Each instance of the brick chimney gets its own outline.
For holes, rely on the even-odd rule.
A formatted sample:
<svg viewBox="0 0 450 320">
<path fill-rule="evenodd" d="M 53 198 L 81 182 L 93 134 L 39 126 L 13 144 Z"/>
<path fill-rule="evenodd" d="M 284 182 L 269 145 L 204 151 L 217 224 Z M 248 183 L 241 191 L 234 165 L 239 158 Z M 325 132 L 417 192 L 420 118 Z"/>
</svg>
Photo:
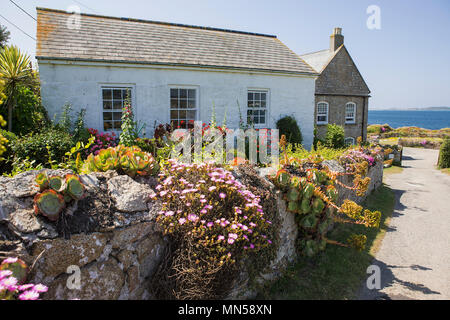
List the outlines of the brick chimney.
<svg viewBox="0 0 450 320">
<path fill-rule="evenodd" d="M 330 37 L 330 50 L 334 52 L 335 51 L 344 43 L 344 37 L 342 34 L 342 28 L 334 28 L 333 33 Z"/>
</svg>

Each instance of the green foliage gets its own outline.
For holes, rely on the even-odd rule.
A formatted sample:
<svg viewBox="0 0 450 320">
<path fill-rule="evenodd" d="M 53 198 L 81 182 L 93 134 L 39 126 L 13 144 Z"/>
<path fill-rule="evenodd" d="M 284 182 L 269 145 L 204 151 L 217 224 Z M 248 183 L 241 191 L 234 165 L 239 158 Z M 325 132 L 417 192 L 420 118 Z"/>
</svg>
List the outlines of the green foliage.
<svg viewBox="0 0 450 320">
<path fill-rule="evenodd" d="M 39 133 L 26 135 L 17 139 L 11 143 L 11 148 L 16 158 L 24 159 L 28 158 L 30 161 L 34 161 L 36 165 L 40 164 L 45 166 L 51 161 L 53 165 L 55 161 L 59 163 L 64 161 L 66 154 L 74 145 L 72 138 L 70 134 L 59 129 L 53 128 L 45 128 Z"/>
<path fill-rule="evenodd" d="M 62 113 L 61 113 L 59 121 L 55 126 L 63 131 L 63 132 L 70 133 L 72 132 L 72 107 L 70 103 L 66 103 L 62 108 Z"/>
<path fill-rule="evenodd" d="M 73 141 L 78 142 L 83 142 L 87 144 L 91 135 L 88 130 L 85 126 L 85 119 L 86 109 L 82 108 L 78 113 L 74 124 L 73 135 Z"/>
<path fill-rule="evenodd" d="M 81 155 L 87 152 L 92 144 L 94 143 L 95 137 L 91 136 L 88 140 L 86 144 L 81 141 L 76 142 L 75 146 L 73 146 L 70 150 L 65 153 L 65 157 L 60 162 L 53 160 L 50 147 L 46 146 L 48 153 L 49 160 L 47 161 L 52 169 L 69 169 L 75 172 L 79 173 L 81 169 L 82 165 L 82 160 Z"/>
<path fill-rule="evenodd" d="M 39 95 L 34 92 L 31 88 L 22 85 L 17 87 L 14 99 L 17 103 L 12 111 L 12 132 L 21 136 L 33 132 L 37 132 L 39 129 L 48 125 L 48 117 L 45 108 L 42 106 Z M 7 108 L 0 108 L 0 112 L 5 118 L 7 115 Z"/>
<path fill-rule="evenodd" d="M 288 143 L 301 145 L 303 140 L 303 138 L 299 127 L 296 120 L 292 117 L 291 116 L 287 116 L 278 120 L 276 124 L 280 136 L 285 135 Z"/>
<path fill-rule="evenodd" d="M 287 210 L 294 213 L 300 230 L 300 243 L 302 252 L 309 257 L 314 255 L 318 252 L 325 249 L 326 243 L 337 244 L 343 246 L 352 246 L 359 250 L 363 247 L 364 236 L 353 236 L 347 245 L 331 240 L 326 237 L 329 227 L 333 222 L 350 223 L 363 225 L 367 227 L 378 227 L 381 214 L 377 211 L 373 212 L 368 210 L 363 211 L 362 207 L 346 199 L 341 207 L 337 207 L 338 193 L 336 186 L 339 175 L 355 174 L 354 186 L 346 186 L 341 183 L 339 185 L 355 191 L 360 195 L 366 192 L 370 181 L 368 177 L 362 178 L 363 172 L 367 172 L 367 163 L 366 158 L 361 158 L 362 164 L 348 167 L 353 171 L 341 173 L 333 172 L 327 167 L 322 165 L 323 158 L 315 154 L 306 160 L 291 158 L 273 179 L 274 184 L 282 191 L 287 205 Z M 348 218 L 342 218 L 343 214 Z"/>
<path fill-rule="evenodd" d="M 324 140 L 324 145 L 327 147 L 337 149 L 344 148 L 345 146 L 345 132 L 343 127 L 335 124 L 328 124 L 327 127 L 327 131 Z"/>
<path fill-rule="evenodd" d="M 127 92 L 127 97 L 124 103 L 124 106 L 122 110 L 122 125 L 121 127 L 122 131 L 120 134 L 120 144 L 129 147 L 133 146 L 135 143 L 135 141 L 138 137 L 137 123 L 134 120 L 134 116 L 129 95 Z"/>
<path fill-rule="evenodd" d="M 441 169 L 444 168 L 450 168 L 450 138 L 448 137 L 447 137 L 441 146 L 439 156 L 439 160 L 438 164 Z"/>
<path fill-rule="evenodd" d="M 21 52 L 19 48 L 15 46 L 7 46 L 0 50 L 0 80 L 3 84 L 3 92 L 7 98 L 6 102 L 4 104 L 8 111 L 8 131 L 12 131 L 12 126 L 13 122 L 12 117 L 13 110 L 16 105 L 17 92 L 19 87 L 29 85 L 33 83 L 33 73 L 29 56 Z"/>
<path fill-rule="evenodd" d="M 394 129 L 387 124 L 381 125 L 376 124 L 374 125 L 369 125 L 367 128 L 367 133 L 370 134 L 374 134 L 379 135 L 381 134 L 390 132 L 394 130 Z"/>
<path fill-rule="evenodd" d="M 10 33 L 6 28 L 5 26 L 0 25 L 0 49 L 3 49 L 6 45 L 10 37 Z"/>
<path fill-rule="evenodd" d="M 288 145 L 286 150 L 289 158 L 304 159 L 312 157 L 321 156 L 325 160 L 336 160 L 348 149 L 346 148 L 339 149 L 331 148 L 327 147 L 322 144 L 318 142 L 316 147 L 309 151 L 305 149 L 300 145 L 296 145 L 294 146 L 290 144 Z"/>
<path fill-rule="evenodd" d="M 126 174 L 132 177 L 137 175 L 141 176 L 156 175 L 159 170 L 159 165 L 151 154 L 144 152 L 137 146 L 127 147 L 120 145 L 114 148 L 103 149 L 96 155 L 90 154 L 84 163 L 81 170 L 83 173 L 98 172 L 104 172 L 110 170 L 115 170 L 122 174 Z"/>
<path fill-rule="evenodd" d="M 11 162 L 11 170 L 5 171 L 3 174 L 4 176 L 13 177 L 18 174 L 29 171 L 35 170 L 39 170 L 43 169 L 43 165 L 41 164 L 37 164 L 35 160 L 30 160 L 29 157 L 22 159 L 23 158 L 14 157 Z"/>
</svg>

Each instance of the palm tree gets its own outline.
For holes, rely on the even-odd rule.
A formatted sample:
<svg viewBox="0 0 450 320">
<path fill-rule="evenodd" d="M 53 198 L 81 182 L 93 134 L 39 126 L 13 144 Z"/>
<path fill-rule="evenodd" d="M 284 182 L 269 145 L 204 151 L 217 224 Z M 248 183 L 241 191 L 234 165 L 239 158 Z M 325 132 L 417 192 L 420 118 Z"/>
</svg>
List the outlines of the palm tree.
<svg viewBox="0 0 450 320">
<path fill-rule="evenodd" d="M 8 131 L 12 131 L 12 112 L 15 105 L 16 94 L 19 86 L 22 85 L 26 85 L 32 82 L 32 71 L 30 59 L 28 55 L 22 53 L 18 47 L 14 46 L 7 46 L 0 51 L 0 79 L 3 83 L 3 92 L 6 96 L 6 105 L 8 109 Z"/>
</svg>

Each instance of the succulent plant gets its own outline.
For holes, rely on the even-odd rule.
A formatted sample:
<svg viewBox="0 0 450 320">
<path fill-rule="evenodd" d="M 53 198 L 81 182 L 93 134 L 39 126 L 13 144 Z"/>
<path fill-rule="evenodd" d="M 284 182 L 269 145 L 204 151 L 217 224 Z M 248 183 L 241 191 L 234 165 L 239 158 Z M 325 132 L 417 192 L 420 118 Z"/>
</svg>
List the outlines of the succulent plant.
<svg viewBox="0 0 450 320">
<path fill-rule="evenodd" d="M 297 201 L 290 201 L 288 202 L 288 206 L 287 210 L 291 212 L 296 213 L 298 210 L 298 205 Z"/>
<path fill-rule="evenodd" d="M 63 196 L 53 190 L 47 190 L 43 192 L 36 195 L 34 199 L 34 209 L 36 214 L 40 213 L 45 216 L 51 221 L 57 221 L 61 212 L 65 206 L 65 202 Z"/>
<path fill-rule="evenodd" d="M 313 228 L 315 227 L 318 221 L 318 220 L 314 214 L 308 214 L 301 222 L 301 223 L 303 227 L 308 229 Z"/>
<path fill-rule="evenodd" d="M 325 207 L 325 204 L 322 199 L 318 198 L 314 198 L 314 199 L 312 202 L 312 212 L 317 215 L 320 215 Z"/>
<path fill-rule="evenodd" d="M 52 189 L 56 191 L 60 191 L 62 186 L 63 182 L 62 178 L 58 176 L 53 176 L 48 179 L 48 186 Z"/>
<path fill-rule="evenodd" d="M 276 175 L 276 181 L 280 187 L 286 187 L 289 185 L 290 181 L 290 177 L 289 173 L 285 170 L 282 169 L 278 171 Z"/>
<path fill-rule="evenodd" d="M 306 198 L 303 198 L 301 202 L 300 209 L 301 213 L 304 214 L 308 214 L 311 210 L 310 199 Z"/>
<path fill-rule="evenodd" d="M 25 262 L 20 259 L 16 258 L 6 258 L 0 265 L 0 271 L 3 270 L 8 270 L 12 272 L 12 276 L 16 278 L 19 284 L 21 284 L 25 283 L 28 273 L 28 268 Z"/>
<path fill-rule="evenodd" d="M 64 193 L 69 196 L 73 199 L 76 200 L 80 200 L 84 196 L 85 190 L 84 186 L 81 182 L 78 176 L 70 174 L 67 174 L 65 178 L 66 182 L 66 188 Z"/>
<path fill-rule="evenodd" d="M 312 196 L 314 192 L 314 185 L 312 183 L 308 183 L 304 186 L 303 193 L 303 198 L 306 199 L 311 199 Z"/>
<path fill-rule="evenodd" d="M 48 177 L 46 172 L 45 171 L 40 173 L 36 176 L 35 180 L 39 187 L 41 192 L 48 188 L 49 184 L 49 182 Z"/>
<path fill-rule="evenodd" d="M 288 202 L 289 201 L 295 202 L 299 200 L 300 194 L 300 193 L 297 188 L 293 187 L 291 187 L 288 192 L 287 195 Z"/>
</svg>

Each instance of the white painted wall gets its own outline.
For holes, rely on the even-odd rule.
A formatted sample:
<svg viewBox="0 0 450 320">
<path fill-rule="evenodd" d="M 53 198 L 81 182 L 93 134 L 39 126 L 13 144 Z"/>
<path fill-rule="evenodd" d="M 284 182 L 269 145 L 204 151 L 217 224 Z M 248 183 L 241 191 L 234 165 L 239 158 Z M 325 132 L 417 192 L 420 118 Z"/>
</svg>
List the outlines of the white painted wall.
<svg viewBox="0 0 450 320">
<path fill-rule="evenodd" d="M 290 115 L 296 118 L 303 134 L 305 147 L 309 148 L 313 141 L 315 77 L 281 74 L 269 74 L 218 70 L 188 69 L 134 65 L 102 65 L 77 62 L 72 63 L 45 61 L 40 60 L 39 65 L 42 101 L 52 120 L 55 114 L 58 118 L 65 103 L 70 103 L 75 111 L 86 108 L 86 126 L 103 131 L 101 85 L 130 85 L 134 87 L 134 110 L 136 119 L 146 123 L 147 137 L 153 133 L 155 120 L 157 124 L 169 122 L 169 86 L 196 86 L 199 93 L 199 120 L 210 123 L 213 103 L 215 104 L 217 123 L 221 124 L 227 109 L 227 127 L 237 128 L 239 123 L 238 100 L 243 116 L 246 120 L 247 89 L 269 89 L 269 128 L 276 128 L 275 123 L 281 116 Z"/>
</svg>

